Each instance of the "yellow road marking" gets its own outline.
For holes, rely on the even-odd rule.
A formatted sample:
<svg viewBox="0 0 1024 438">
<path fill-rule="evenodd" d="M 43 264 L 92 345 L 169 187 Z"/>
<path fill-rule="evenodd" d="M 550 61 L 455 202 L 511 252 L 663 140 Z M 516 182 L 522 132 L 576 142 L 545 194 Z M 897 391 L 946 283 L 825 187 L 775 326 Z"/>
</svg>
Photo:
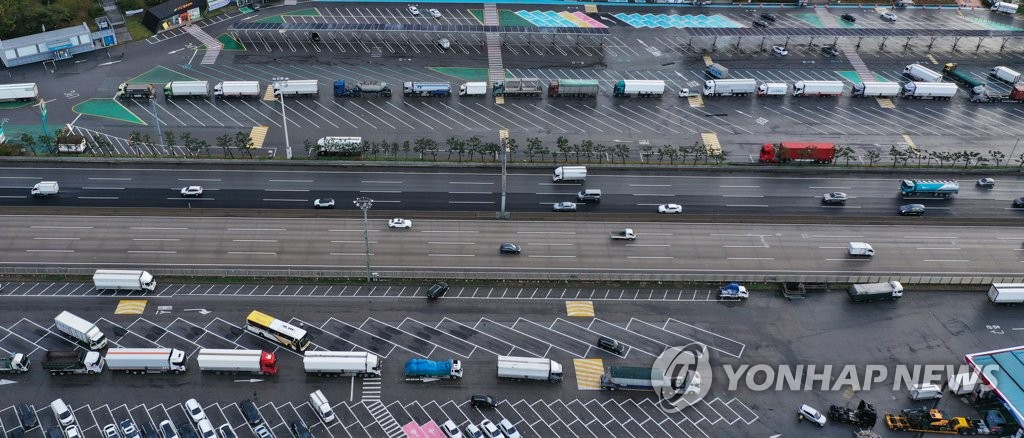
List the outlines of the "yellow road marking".
<svg viewBox="0 0 1024 438">
<path fill-rule="evenodd" d="M 262 98 L 262 100 L 269 101 L 277 101 L 277 99 L 273 89 L 273 85 L 268 85 L 264 94 Z"/>
<path fill-rule="evenodd" d="M 918 148 L 909 135 L 905 134 L 902 134 L 904 141 L 909 147 L 912 150 L 916 153 L 920 153 Z"/>
<path fill-rule="evenodd" d="M 705 147 L 705 151 L 708 156 L 717 156 L 722 154 L 722 150 L 716 133 L 701 133 L 702 141 Z"/>
<path fill-rule="evenodd" d="M 703 59 L 705 63 L 705 66 L 709 66 L 714 63 L 713 62 L 712 59 L 710 55 L 703 55 Z"/>
<path fill-rule="evenodd" d="M 120 300 L 113 314 L 132 315 L 136 315 L 143 314 L 148 301 L 149 300 Z"/>
<path fill-rule="evenodd" d="M 598 6 L 595 4 L 585 4 L 585 13 L 597 13 L 598 11 Z"/>
<path fill-rule="evenodd" d="M 927 56 L 932 63 L 937 65 L 939 63 L 935 57 L 930 54 L 927 54 Z"/>
<path fill-rule="evenodd" d="M 688 96 L 688 102 L 691 107 L 696 108 L 700 108 L 704 107 L 702 97 L 699 93 L 695 95 Z"/>
<path fill-rule="evenodd" d="M 573 359 L 577 382 L 578 390 L 599 390 L 601 376 L 604 372 L 603 359 Z"/>
<path fill-rule="evenodd" d="M 592 301 L 566 301 L 567 316 L 574 317 L 594 317 L 595 315 L 594 306 Z"/>
<path fill-rule="evenodd" d="M 252 128 L 250 135 L 255 149 L 263 148 L 262 147 L 269 128 L 266 126 L 257 126 Z"/>
<path fill-rule="evenodd" d="M 895 105 L 894 101 L 890 98 L 879 97 L 875 99 L 881 108 L 891 109 L 895 109 Z"/>
</svg>

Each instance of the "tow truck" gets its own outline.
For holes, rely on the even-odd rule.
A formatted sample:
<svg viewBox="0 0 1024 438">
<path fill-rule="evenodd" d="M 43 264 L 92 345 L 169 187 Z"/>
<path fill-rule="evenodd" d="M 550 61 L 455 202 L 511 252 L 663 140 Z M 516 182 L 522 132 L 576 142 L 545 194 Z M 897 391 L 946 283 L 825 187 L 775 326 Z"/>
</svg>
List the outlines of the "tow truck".
<svg viewBox="0 0 1024 438">
<path fill-rule="evenodd" d="M 958 434 L 962 435 L 987 434 L 989 429 L 979 420 L 963 417 L 955 417 L 947 418 L 940 409 L 903 409 L 900 414 L 885 414 L 885 421 L 890 430 L 920 433 L 949 434 L 954 435 Z"/>
</svg>

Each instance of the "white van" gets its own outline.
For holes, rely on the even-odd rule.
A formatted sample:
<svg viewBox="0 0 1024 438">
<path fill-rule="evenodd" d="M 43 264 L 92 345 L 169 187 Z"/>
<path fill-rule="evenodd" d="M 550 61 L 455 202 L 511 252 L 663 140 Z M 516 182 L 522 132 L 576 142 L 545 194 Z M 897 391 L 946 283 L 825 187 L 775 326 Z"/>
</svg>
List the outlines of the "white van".
<svg viewBox="0 0 1024 438">
<path fill-rule="evenodd" d="M 910 399 L 915 400 L 938 399 L 942 397 L 942 389 L 939 385 L 928 383 L 923 384 L 915 384 L 910 391 Z"/>
<path fill-rule="evenodd" d="M 862 242 L 850 242 L 848 247 L 848 251 L 849 255 L 854 256 L 859 256 L 872 257 L 876 254 L 873 248 L 870 244 Z"/>
<path fill-rule="evenodd" d="M 59 421 L 61 426 L 69 426 L 77 423 L 77 421 L 72 410 L 62 399 L 59 398 L 51 402 L 50 406 L 55 416 Z"/>
<path fill-rule="evenodd" d="M 602 193 L 600 189 L 584 189 L 586 190 L 579 191 L 577 195 L 577 202 L 600 202 Z"/>
<path fill-rule="evenodd" d="M 324 423 L 329 423 L 335 420 L 335 415 L 329 403 L 321 390 L 316 390 L 310 394 L 310 404 L 317 415 Z"/>
</svg>

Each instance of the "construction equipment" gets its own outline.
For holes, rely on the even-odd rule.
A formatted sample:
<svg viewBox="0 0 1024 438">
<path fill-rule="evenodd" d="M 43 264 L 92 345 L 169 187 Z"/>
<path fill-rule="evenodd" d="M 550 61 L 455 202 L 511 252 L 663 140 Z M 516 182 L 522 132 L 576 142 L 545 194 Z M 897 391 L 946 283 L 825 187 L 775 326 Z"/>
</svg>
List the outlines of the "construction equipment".
<svg viewBox="0 0 1024 438">
<path fill-rule="evenodd" d="M 887 426 L 890 430 L 910 432 L 946 434 L 978 434 L 984 427 L 979 420 L 972 419 L 965 417 L 955 417 L 947 418 L 941 410 L 937 409 L 903 409 L 900 414 L 886 414 L 884 418 Z"/>
</svg>

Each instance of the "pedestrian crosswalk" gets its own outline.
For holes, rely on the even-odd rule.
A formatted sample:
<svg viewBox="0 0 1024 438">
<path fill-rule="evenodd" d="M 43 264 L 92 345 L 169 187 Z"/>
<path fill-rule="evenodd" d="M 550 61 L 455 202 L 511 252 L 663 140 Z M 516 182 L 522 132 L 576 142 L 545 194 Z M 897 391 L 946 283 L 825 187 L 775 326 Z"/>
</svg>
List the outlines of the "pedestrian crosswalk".
<svg viewBox="0 0 1024 438">
<path fill-rule="evenodd" d="M 405 437 L 405 433 L 403 432 L 402 428 L 394 417 L 381 401 L 377 400 L 374 401 L 364 402 L 364 404 L 373 417 L 376 422 L 385 432 L 389 438 L 396 438 Z"/>
<path fill-rule="evenodd" d="M 278 101 L 274 92 L 273 85 L 267 85 L 262 100 L 267 101 Z"/>
<path fill-rule="evenodd" d="M 895 102 L 891 98 L 885 97 L 880 97 L 875 99 L 881 108 L 891 109 L 895 109 Z"/>
<path fill-rule="evenodd" d="M 144 313 L 147 302 L 147 300 L 120 300 L 113 314 L 130 315 L 138 315 Z"/>
<path fill-rule="evenodd" d="M 269 128 L 266 126 L 257 126 L 252 128 L 250 135 L 253 144 L 253 148 L 258 149 L 262 148 L 264 142 Z"/>
<path fill-rule="evenodd" d="M 688 104 L 693 108 L 700 108 L 704 107 L 702 96 L 698 94 L 688 96 Z M 691 89 L 691 94 L 693 91 Z"/>
<path fill-rule="evenodd" d="M 217 58 L 220 52 L 223 48 L 223 44 L 208 34 L 199 27 L 194 25 L 185 26 L 185 31 L 192 35 L 207 47 L 201 62 L 202 65 L 210 65 L 215 64 Z"/>
<path fill-rule="evenodd" d="M 367 402 L 375 401 L 379 402 L 381 395 L 381 378 L 377 377 L 375 378 L 364 378 L 360 381 L 362 385 L 361 396 L 362 401 Z"/>
<path fill-rule="evenodd" d="M 574 317 L 594 317 L 595 315 L 593 301 L 566 301 L 566 306 L 567 316 Z"/>
<path fill-rule="evenodd" d="M 573 359 L 577 382 L 577 386 L 579 390 L 597 390 L 601 389 L 600 384 L 601 376 L 604 372 L 603 359 Z"/>
<path fill-rule="evenodd" d="M 705 148 L 705 152 L 707 156 L 711 157 L 720 156 L 722 153 L 722 148 L 716 133 L 709 132 L 707 133 L 701 133 L 701 137 Z"/>
</svg>

